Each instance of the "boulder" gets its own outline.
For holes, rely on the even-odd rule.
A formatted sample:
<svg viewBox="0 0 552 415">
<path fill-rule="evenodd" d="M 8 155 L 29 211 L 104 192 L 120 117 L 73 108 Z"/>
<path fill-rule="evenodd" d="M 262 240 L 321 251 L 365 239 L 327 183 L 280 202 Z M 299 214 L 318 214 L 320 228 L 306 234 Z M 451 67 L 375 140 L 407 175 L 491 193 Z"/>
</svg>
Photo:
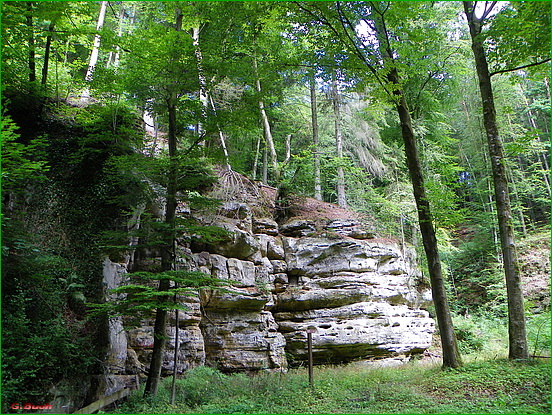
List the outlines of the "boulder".
<svg viewBox="0 0 552 415">
<path fill-rule="evenodd" d="M 234 286 L 237 287 L 250 287 L 255 286 L 255 282 L 256 270 L 254 262 L 244 261 L 234 258 L 228 258 L 227 263 L 226 261 L 227 266 L 229 279 L 235 281 Z"/>
<path fill-rule="evenodd" d="M 336 239 L 307 237 L 298 239 L 290 238 L 284 238 L 284 246 L 289 273 L 293 274 L 311 276 L 318 276 L 331 275 L 337 272 L 344 271 L 352 271 L 356 272 L 369 271 L 376 271 L 381 258 L 381 254 L 368 245 L 364 244 L 360 241 L 349 239 Z"/>
</svg>

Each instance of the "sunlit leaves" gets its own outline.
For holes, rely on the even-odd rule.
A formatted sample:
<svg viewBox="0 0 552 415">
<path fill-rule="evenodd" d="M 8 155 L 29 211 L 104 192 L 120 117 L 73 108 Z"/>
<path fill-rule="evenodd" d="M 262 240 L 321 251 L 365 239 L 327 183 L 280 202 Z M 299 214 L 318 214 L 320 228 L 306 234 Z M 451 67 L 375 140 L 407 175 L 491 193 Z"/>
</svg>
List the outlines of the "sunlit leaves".
<svg viewBox="0 0 552 415">
<path fill-rule="evenodd" d="M 538 62 L 550 58 L 550 29 L 551 3 L 547 1 L 517 1 L 509 2 L 508 6 L 490 20 L 489 30 L 485 33 L 488 45 L 488 58 L 494 70 L 511 69 L 524 65 Z M 546 71 L 548 67 L 544 66 L 541 70 Z"/>
</svg>

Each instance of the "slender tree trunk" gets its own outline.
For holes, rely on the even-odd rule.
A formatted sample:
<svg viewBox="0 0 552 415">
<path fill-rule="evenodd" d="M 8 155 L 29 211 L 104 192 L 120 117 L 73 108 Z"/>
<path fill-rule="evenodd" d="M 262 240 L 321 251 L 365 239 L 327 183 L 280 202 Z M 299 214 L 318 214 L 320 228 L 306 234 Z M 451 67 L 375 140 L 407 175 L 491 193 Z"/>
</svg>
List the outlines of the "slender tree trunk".
<svg viewBox="0 0 552 415">
<path fill-rule="evenodd" d="M 258 162 L 260 150 L 260 145 L 262 140 L 260 136 L 257 139 L 253 166 L 252 171 L 252 177 L 255 182 L 257 176 Z"/>
<path fill-rule="evenodd" d="M 42 73 L 41 84 L 46 86 L 47 81 L 49 62 L 50 57 L 51 45 L 55 23 L 51 22 L 48 28 L 48 34 L 46 40 L 44 55 L 44 60 L 43 64 Z"/>
<path fill-rule="evenodd" d="M 322 200 L 321 176 L 320 169 L 320 160 L 319 137 L 319 132 L 317 114 L 316 85 L 315 76 L 313 72 L 310 79 L 310 91 L 311 111 L 313 146 L 314 172 L 314 197 L 318 200 Z"/>
<path fill-rule="evenodd" d="M 460 367 L 462 363 L 458 348 L 447 298 L 436 236 L 423 176 L 409 110 L 403 92 L 399 90 L 400 98 L 397 107 L 401 125 L 402 136 L 404 141 L 407 163 L 412 183 L 414 196 L 416 202 L 421 235 L 427 260 L 431 283 L 432 293 L 440 334 L 443 353 L 443 367 Z M 389 77 L 393 84 L 399 85 L 398 78 L 395 70 L 391 70 Z"/>
<path fill-rule="evenodd" d="M 101 36 L 98 32 L 95 36 L 94 41 L 93 48 L 91 54 L 87 71 L 85 77 L 85 81 L 91 81 L 94 73 L 95 67 L 97 63 L 99 53 L 99 49 L 101 42 Z M 106 12 L 108 1 L 102 1 L 96 28 L 96 31 L 100 31 L 103 26 Z"/>
<path fill-rule="evenodd" d="M 199 99 L 202 105 L 202 119 L 206 120 L 207 117 L 208 101 L 206 86 L 206 80 L 203 72 L 202 65 L 202 56 L 201 51 L 199 47 L 199 27 L 193 27 L 192 30 L 192 36 L 193 44 L 195 49 L 195 53 L 198 70 L 199 82 Z M 203 123 L 199 121 L 198 126 L 198 134 L 200 135 L 204 134 L 204 130 Z M 202 145 L 205 145 L 204 141 Z"/>
<path fill-rule="evenodd" d="M 517 188 L 515 179 L 511 167 L 506 166 L 507 177 L 512 186 L 513 194 L 515 196 L 515 200 L 517 200 L 517 208 L 521 227 L 524 237 L 528 237 L 527 228 L 524 213 L 523 203 L 519 195 Z M 521 156 L 518 155 L 518 165 L 522 180 L 525 180 L 523 167 L 524 167 Z M 507 118 L 510 129 L 512 129 L 512 124 L 511 117 L 508 113 Z"/>
<path fill-rule="evenodd" d="M 29 82 L 36 82 L 36 69 L 35 46 L 34 32 L 33 19 L 33 1 L 28 1 L 30 2 L 26 2 L 27 10 L 26 23 L 29 31 L 28 44 L 29 47 L 28 54 Z"/>
<path fill-rule="evenodd" d="M 496 115 L 491 80 L 481 35 L 482 21 L 476 17 L 473 2 L 464 0 L 463 4 L 469 27 L 472 40 L 472 46 L 482 99 L 484 125 L 487 137 L 495 191 L 495 200 L 497 211 L 500 237 L 506 282 L 508 302 L 509 332 L 509 359 L 528 359 L 528 348 L 520 273 L 514 235 L 509 193 L 502 142 L 499 136 L 496 120 Z"/>
<path fill-rule="evenodd" d="M 405 154 L 418 214 L 420 230 L 430 276 L 432 294 L 439 330 L 443 354 L 443 367 L 450 367 L 454 368 L 462 366 L 462 362 L 458 347 L 447 297 L 435 231 L 428 197 L 426 192 L 416 140 L 412 124 L 412 120 L 406 99 L 402 90 L 399 75 L 397 71 L 385 26 L 383 13 L 379 13 L 374 20 L 381 51 L 385 62 L 391 66 L 387 68 L 387 80 L 390 84 L 401 126 L 401 132 L 405 147 Z"/>
<path fill-rule="evenodd" d="M 162 247 L 161 264 L 161 271 L 167 271 L 172 270 L 174 261 L 175 221 L 177 202 L 176 198 L 177 180 L 176 151 L 176 105 L 173 99 L 169 99 L 167 105 L 169 119 L 168 138 L 169 155 L 170 161 L 168 176 L 168 181 L 165 210 L 165 222 L 168 226 L 164 238 L 166 244 Z M 144 396 L 151 395 L 157 395 L 161 374 L 163 361 L 167 338 L 167 309 L 158 308 L 156 311 L 156 317 L 154 327 L 154 343 L 148 376 L 144 392 Z M 159 281 L 158 291 L 167 291 L 170 287 L 170 281 L 166 279 Z"/>
<path fill-rule="evenodd" d="M 343 150 L 340 107 L 340 100 L 336 77 L 334 72 L 332 82 L 332 99 L 334 115 L 336 147 L 336 152 L 338 160 L 337 175 L 337 197 L 338 205 L 343 208 L 347 208 L 347 204 L 345 186 L 345 178 L 342 164 L 343 160 Z"/>
<path fill-rule="evenodd" d="M 175 222 L 177 203 L 177 177 L 178 173 L 177 164 L 177 133 L 176 129 L 177 123 L 176 97 L 174 96 L 167 99 L 168 125 L 168 151 L 170 161 L 168 175 L 168 180 L 165 211 L 165 222 L 167 226 L 164 237 L 165 244 L 162 248 L 161 259 L 161 271 L 168 271 L 173 269 L 174 260 L 175 238 Z M 156 317 L 154 327 L 154 343 L 148 376 L 144 392 L 144 396 L 157 394 L 160 381 L 164 354 L 166 346 L 167 334 L 167 310 L 159 307 L 156 311 Z M 170 280 L 163 279 L 159 281 L 158 291 L 167 291 L 170 287 Z M 182 25 L 182 14 L 180 10 L 177 10 L 175 30 L 180 32 Z"/>
<path fill-rule="evenodd" d="M 180 343 L 179 338 L 179 312 L 178 308 L 173 311 L 175 311 L 175 339 L 173 367 L 173 375 L 171 389 L 171 394 L 170 401 L 171 405 L 175 405 L 176 395 L 176 383 L 178 364 L 179 347 Z M 177 293 L 174 297 L 175 304 L 177 303 L 178 299 Z"/>
<path fill-rule="evenodd" d="M 266 140 L 265 141 L 263 149 L 263 154 L 262 177 L 262 181 L 264 184 L 268 184 L 268 150 Z"/>
<path fill-rule="evenodd" d="M 275 182 L 278 183 L 280 178 L 280 172 L 278 166 L 277 157 L 270 125 L 265 109 L 264 101 L 260 97 L 262 90 L 260 79 L 258 71 L 258 65 L 256 55 L 253 58 L 253 68 L 256 80 L 256 89 L 259 96 L 258 104 L 261 116 L 263 127 L 265 142 L 270 153 L 270 159 L 273 170 L 273 177 Z M 263 181 L 266 182 L 263 177 Z"/>
</svg>

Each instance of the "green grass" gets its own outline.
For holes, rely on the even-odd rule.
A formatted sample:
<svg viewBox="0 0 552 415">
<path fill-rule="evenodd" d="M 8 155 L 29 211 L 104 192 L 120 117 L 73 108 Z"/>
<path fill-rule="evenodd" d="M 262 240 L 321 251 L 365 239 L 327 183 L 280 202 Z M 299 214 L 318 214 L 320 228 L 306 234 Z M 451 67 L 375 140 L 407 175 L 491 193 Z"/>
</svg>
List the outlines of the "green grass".
<svg viewBox="0 0 552 415">
<path fill-rule="evenodd" d="M 169 405 L 170 379 L 164 379 L 158 398 L 146 400 L 138 394 L 132 397 L 123 405 L 118 408 L 117 413 L 180 413 L 195 414 L 264 413 L 268 414 L 317 413 L 416 414 L 464 414 L 468 413 L 489 414 L 517 414 L 550 413 L 550 367 L 548 359 L 524 362 L 514 362 L 503 359 L 468 358 L 463 368 L 452 370 L 442 370 L 438 365 L 421 362 L 412 362 L 396 368 L 378 368 L 355 365 L 314 368 L 315 381 L 314 388 L 309 387 L 306 369 L 294 369 L 287 373 L 263 373 L 252 377 L 243 374 L 225 375 L 206 367 L 194 369 L 177 382 L 177 401 L 175 405 Z"/>
</svg>

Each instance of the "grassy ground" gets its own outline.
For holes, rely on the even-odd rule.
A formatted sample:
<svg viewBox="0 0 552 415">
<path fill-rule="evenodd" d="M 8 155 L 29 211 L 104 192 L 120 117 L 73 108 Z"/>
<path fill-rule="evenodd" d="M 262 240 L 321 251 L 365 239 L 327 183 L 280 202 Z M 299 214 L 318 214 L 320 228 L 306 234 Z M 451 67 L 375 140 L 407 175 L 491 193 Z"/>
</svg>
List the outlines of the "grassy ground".
<svg viewBox="0 0 552 415">
<path fill-rule="evenodd" d="M 314 371 L 315 384 L 312 390 L 308 384 L 306 369 L 295 369 L 286 374 L 262 374 L 250 377 L 243 374 L 225 375 L 206 367 L 193 370 L 177 382 L 177 401 L 175 405 L 169 405 L 170 379 L 166 379 L 157 399 L 146 400 L 137 395 L 117 409 L 116 413 L 185 413 L 189 414 L 254 413 L 288 414 L 295 413 L 308 413 L 425 414 L 435 413 L 440 414 L 515 414 L 550 413 L 550 364 L 548 358 L 525 362 L 513 362 L 493 356 L 489 359 L 469 358 L 463 368 L 455 370 L 442 370 L 438 363 L 412 362 L 395 368 L 377 368 L 352 364 L 338 367 L 316 367 Z"/>
</svg>

